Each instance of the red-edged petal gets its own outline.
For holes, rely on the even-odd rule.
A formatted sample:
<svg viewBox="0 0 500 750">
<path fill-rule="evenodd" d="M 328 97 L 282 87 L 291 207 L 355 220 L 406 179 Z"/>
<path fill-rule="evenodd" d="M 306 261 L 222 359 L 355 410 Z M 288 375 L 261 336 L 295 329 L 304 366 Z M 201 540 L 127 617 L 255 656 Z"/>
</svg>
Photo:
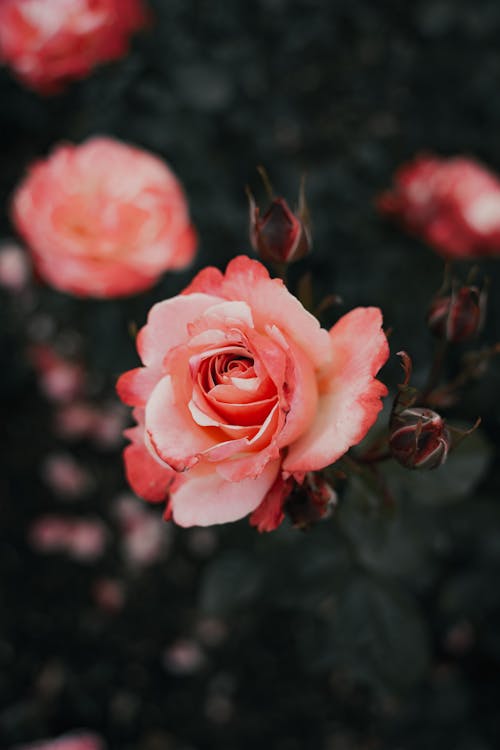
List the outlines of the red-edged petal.
<svg viewBox="0 0 500 750">
<path fill-rule="evenodd" d="M 150 502 L 159 502 L 167 500 L 170 489 L 174 485 L 177 476 L 175 472 L 167 467 L 160 465 L 149 453 L 145 445 L 138 443 L 132 443 L 124 449 L 124 457 L 126 477 L 132 489 L 137 495 Z"/>
<path fill-rule="evenodd" d="M 357 308 L 341 318 L 330 332 L 331 344 L 333 352 L 333 365 L 324 375 L 320 384 L 320 396 L 315 420 L 307 432 L 291 445 L 283 464 L 284 471 L 292 472 L 318 470 L 332 463 L 363 438 L 375 421 L 382 407 L 381 398 L 387 394 L 387 387 L 373 377 L 388 358 L 389 350 L 387 340 L 381 328 L 382 318 L 380 310 L 376 308 Z"/>
<path fill-rule="evenodd" d="M 275 530 L 281 524 L 284 519 L 284 504 L 293 486 L 293 478 L 284 479 L 280 473 L 279 475 L 262 502 L 251 515 L 250 520 L 251 525 L 257 527 L 259 532 L 269 532 Z"/>
</svg>

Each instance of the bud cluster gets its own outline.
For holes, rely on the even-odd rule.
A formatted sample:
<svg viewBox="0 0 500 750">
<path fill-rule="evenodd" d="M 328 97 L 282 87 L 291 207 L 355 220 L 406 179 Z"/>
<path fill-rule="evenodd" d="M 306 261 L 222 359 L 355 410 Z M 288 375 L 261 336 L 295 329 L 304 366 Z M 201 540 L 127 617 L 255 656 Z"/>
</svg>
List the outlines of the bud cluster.
<svg viewBox="0 0 500 750">
<path fill-rule="evenodd" d="M 337 496 L 335 491 L 323 478 L 319 472 L 307 472 L 302 483 L 295 483 L 287 500 L 285 508 L 295 528 L 305 529 L 328 515 L 332 507 L 336 504 Z"/>
</svg>

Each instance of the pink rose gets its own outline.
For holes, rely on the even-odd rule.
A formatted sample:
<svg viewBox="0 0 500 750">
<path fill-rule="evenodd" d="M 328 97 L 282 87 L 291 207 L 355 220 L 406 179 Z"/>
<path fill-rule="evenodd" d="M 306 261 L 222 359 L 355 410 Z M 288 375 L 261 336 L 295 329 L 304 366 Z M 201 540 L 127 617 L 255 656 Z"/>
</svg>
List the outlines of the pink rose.
<svg viewBox="0 0 500 750">
<path fill-rule="evenodd" d="M 0 286 L 14 293 L 22 293 L 27 287 L 29 283 L 31 275 L 31 271 L 25 250 L 13 242 L 0 243 Z"/>
<path fill-rule="evenodd" d="M 57 738 L 38 741 L 27 745 L 17 746 L 11 750 L 104 750 L 105 746 L 104 741 L 97 735 L 86 732 L 81 732 L 66 734 Z"/>
<path fill-rule="evenodd" d="M 252 513 L 251 522 L 261 530 L 275 529 L 283 517 L 283 504 L 290 490 L 291 476 L 301 482 L 306 472 L 325 468 L 363 438 L 376 419 L 387 388 L 373 377 L 388 358 L 388 343 L 381 329 L 381 312 L 375 308 L 357 308 L 341 318 L 328 333 L 287 290 L 280 279 L 271 279 L 262 264 L 241 255 L 230 263 L 225 275 L 213 267 L 201 271 L 181 295 L 155 305 L 137 339 L 137 346 L 144 366 L 123 374 L 118 382 L 118 394 L 133 407 L 137 425 L 127 432 L 132 443 L 124 451 L 127 479 L 136 493 L 151 502 L 168 500 L 167 512 L 180 526 L 208 525 L 233 521 Z"/>
<path fill-rule="evenodd" d="M 156 157 L 144 151 L 108 138 L 93 138 L 78 146 L 60 145 L 46 160 L 35 163 L 13 197 L 13 217 L 18 230 L 30 247 L 36 269 L 42 278 L 57 288 L 80 296 L 115 297 L 136 293 L 152 286 L 165 270 L 185 267 L 192 260 L 196 244 L 196 236 L 189 219 L 185 196 L 179 183 L 172 171 Z"/>
<path fill-rule="evenodd" d="M 104 553 L 107 542 L 107 531 L 101 519 L 71 519 L 55 515 L 46 515 L 39 518 L 33 522 L 29 532 L 31 544 L 37 551 L 45 553 L 65 553 L 70 557 L 80 562 L 93 562 Z"/>
<path fill-rule="evenodd" d="M 62 89 L 67 81 L 86 77 L 97 64 L 122 57 L 128 51 L 130 34 L 146 24 L 146 14 L 142 0 L 1 0 L 0 5 L 0 59 L 10 66 L 26 85 L 41 93 L 55 93 Z"/>
<path fill-rule="evenodd" d="M 381 194 L 376 201 L 381 212 L 399 221 L 407 230 L 420 237 L 444 256 L 450 258 L 474 257 L 500 254 L 500 180 L 477 162 L 463 157 L 444 159 L 432 156 L 419 156 L 413 161 L 400 167 L 395 176 L 393 188 Z"/>
</svg>

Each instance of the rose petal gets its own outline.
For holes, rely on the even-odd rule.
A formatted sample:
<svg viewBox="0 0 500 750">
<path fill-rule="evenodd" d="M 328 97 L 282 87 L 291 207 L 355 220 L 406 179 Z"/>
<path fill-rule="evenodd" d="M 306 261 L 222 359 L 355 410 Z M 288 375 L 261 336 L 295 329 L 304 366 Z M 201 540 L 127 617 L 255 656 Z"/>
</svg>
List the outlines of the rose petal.
<svg viewBox="0 0 500 750">
<path fill-rule="evenodd" d="M 265 267 L 260 263 L 245 256 L 238 256 L 229 263 L 224 277 L 217 269 L 206 269 L 196 276 L 183 294 L 201 292 L 218 295 L 227 299 L 240 300 L 247 302 L 251 308 L 256 329 L 264 331 L 266 326 L 275 324 L 284 333 L 285 337 L 295 341 L 307 354 L 315 367 L 322 367 L 331 358 L 331 348 L 327 332 L 321 328 L 317 319 L 305 310 L 301 304 L 286 288 L 280 279 L 271 279 Z"/>
<path fill-rule="evenodd" d="M 357 308 L 341 318 L 330 332 L 334 360 L 332 368 L 324 374 L 316 417 L 310 429 L 291 446 L 283 463 L 283 470 L 289 472 L 317 470 L 331 464 L 362 439 L 375 421 L 382 407 L 381 398 L 387 394 L 387 388 L 373 377 L 388 358 L 389 350 L 387 340 L 381 328 L 382 320 L 381 312 L 376 308 Z"/>
<path fill-rule="evenodd" d="M 259 532 L 269 532 L 275 530 L 281 524 L 284 519 L 284 514 L 283 509 L 284 503 L 290 493 L 293 483 L 293 479 L 284 480 L 281 474 L 280 474 L 262 502 L 251 515 L 250 520 L 250 524 L 257 527 Z"/>
<path fill-rule="evenodd" d="M 176 473 L 167 467 L 162 465 L 151 456 L 144 443 L 143 430 L 138 426 L 127 431 L 128 437 L 134 441 L 124 449 L 124 457 L 126 477 L 134 492 L 140 497 L 150 502 L 160 502 L 166 500 L 170 489 L 176 481 L 177 477 Z"/>
<path fill-rule="evenodd" d="M 182 471 L 194 465 L 198 460 L 199 454 L 218 443 L 217 435 L 208 428 L 199 427 L 194 420 L 188 408 L 189 398 L 177 397 L 171 376 L 167 375 L 158 383 L 150 397 L 145 409 L 145 422 L 146 440 L 155 454 L 163 461 L 177 471 Z"/>
<path fill-rule="evenodd" d="M 146 403 L 158 380 L 158 372 L 151 368 L 136 368 L 121 375 L 116 384 L 117 393 L 123 402 L 132 406 L 145 406 Z"/>
<path fill-rule="evenodd" d="M 235 521 L 252 512 L 261 502 L 274 482 L 279 471 L 279 460 L 267 465 L 257 479 L 246 479 L 239 482 L 227 482 L 210 467 L 198 466 L 190 471 L 186 476 L 186 481 L 172 495 L 172 508 L 174 521 L 181 526 L 205 526 Z"/>
<path fill-rule="evenodd" d="M 220 302 L 220 298 L 204 294 L 193 294 L 177 296 L 154 305 L 149 313 L 147 323 L 140 331 L 137 337 L 137 346 L 140 357 L 146 366 L 159 368 L 167 352 L 188 340 L 188 325 L 194 320 L 201 316 L 206 309 Z"/>
</svg>

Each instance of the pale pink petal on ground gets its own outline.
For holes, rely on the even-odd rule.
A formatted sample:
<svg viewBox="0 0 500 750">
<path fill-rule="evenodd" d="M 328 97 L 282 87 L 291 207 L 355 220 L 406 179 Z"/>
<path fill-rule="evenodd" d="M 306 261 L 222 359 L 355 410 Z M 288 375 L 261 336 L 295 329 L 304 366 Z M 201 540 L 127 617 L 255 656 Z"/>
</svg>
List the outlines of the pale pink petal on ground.
<svg viewBox="0 0 500 750">
<path fill-rule="evenodd" d="M 330 332 L 333 355 L 333 366 L 324 375 L 320 388 L 320 393 L 316 418 L 310 429 L 291 446 L 283 464 L 283 469 L 288 472 L 309 471 L 320 469 L 334 462 L 363 438 L 374 423 L 382 406 L 381 398 L 387 394 L 387 387 L 373 377 L 388 358 L 389 350 L 387 340 L 381 328 L 382 316 L 378 308 L 357 308 L 340 319 Z"/>
<path fill-rule="evenodd" d="M 249 514 L 260 504 L 275 480 L 280 466 L 279 461 L 275 461 L 266 466 L 257 479 L 246 479 L 239 482 L 227 482 L 210 467 L 196 467 L 187 474 L 185 483 L 172 494 L 173 520 L 181 526 L 206 526 L 235 521 Z"/>
</svg>

